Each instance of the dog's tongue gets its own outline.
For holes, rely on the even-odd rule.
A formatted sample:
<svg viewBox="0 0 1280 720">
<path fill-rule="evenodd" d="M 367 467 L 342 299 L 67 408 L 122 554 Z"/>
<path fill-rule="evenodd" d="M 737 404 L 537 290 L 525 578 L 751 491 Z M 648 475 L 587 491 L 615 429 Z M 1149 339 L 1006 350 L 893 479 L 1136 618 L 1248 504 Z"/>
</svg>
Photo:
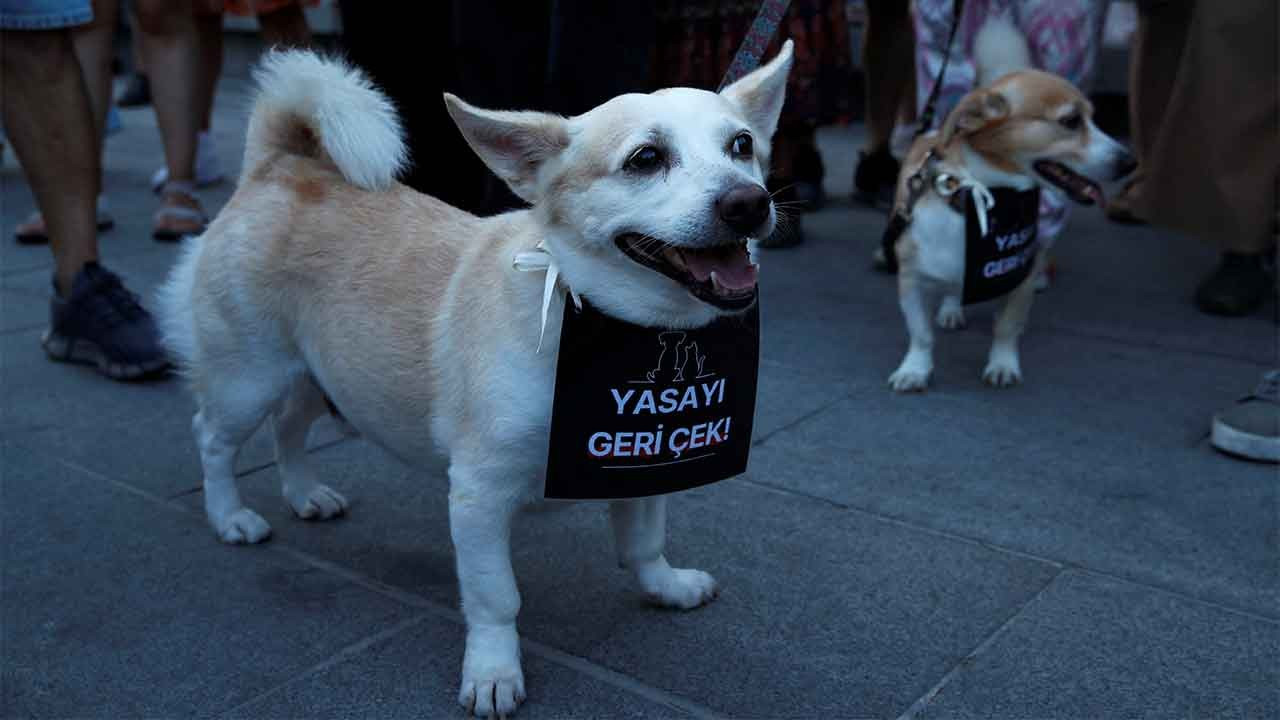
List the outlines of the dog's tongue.
<svg viewBox="0 0 1280 720">
<path fill-rule="evenodd" d="M 757 266 L 751 263 L 750 258 L 745 246 L 732 246 L 707 250 L 681 250 L 681 257 L 691 274 L 700 281 L 711 279 L 714 272 L 715 281 L 722 287 L 731 290 L 746 290 L 754 287 L 757 282 Z"/>
</svg>

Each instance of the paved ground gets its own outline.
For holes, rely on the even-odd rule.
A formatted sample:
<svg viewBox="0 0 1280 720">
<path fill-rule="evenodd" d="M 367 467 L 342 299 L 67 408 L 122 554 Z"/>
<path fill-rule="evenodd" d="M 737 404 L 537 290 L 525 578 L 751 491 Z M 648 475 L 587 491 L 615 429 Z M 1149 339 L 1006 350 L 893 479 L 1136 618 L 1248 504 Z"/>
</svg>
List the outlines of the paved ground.
<svg viewBox="0 0 1280 720">
<path fill-rule="evenodd" d="M 1276 365 L 1276 327 L 1269 318 L 1209 319 L 1190 308 L 1189 289 L 1214 258 L 1211 249 L 1161 231 L 1116 227 L 1087 212 L 1078 213 L 1061 248 L 1057 285 L 1037 301 L 1024 345 L 1025 386 L 998 392 L 980 384 L 991 309 L 979 308 L 968 330 L 941 338 L 935 388 L 923 396 L 895 397 L 884 385 L 906 342 L 891 280 L 867 269 L 884 217 L 844 202 L 856 133 L 823 134 L 834 202 L 809 220 L 810 243 L 764 258 L 765 338 L 755 448 L 746 476 L 688 493 L 673 503 L 670 557 L 714 572 L 727 588 L 717 603 L 687 615 L 648 609 L 615 567 L 602 508 L 590 504 L 522 522 L 516 542 L 529 699 L 523 717 L 1275 717 L 1280 715 L 1280 575 L 1276 468 L 1233 461 L 1209 449 L 1208 417 Z M 119 386 L 81 368 L 50 364 L 37 346 L 47 316 L 48 250 L 16 247 L 7 237 L 0 244 L 0 408 L 1 716 L 459 717 L 454 700 L 463 640 L 446 518 L 444 465 L 412 473 L 369 446 L 318 427 L 312 441 L 327 478 L 355 501 L 350 517 L 327 525 L 294 521 L 278 499 L 268 446 L 260 437 L 242 458 L 243 485 L 276 532 L 261 548 L 218 545 L 201 518 L 197 456 L 187 430 L 192 407 L 178 382 Z M 150 240 L 148 178 L 160 155 L 151 111 L 132 111 L 108 146 L 106 182 L 119 225 L 101 239 L 105 261 L 140 291 L 152 292 L 179 250 Z M 225 81 L 215 128 L 224 164 L 238 168 L 246 93 L 242 67 Z M 0 172 L 5 233 L 33 207 L 11 155 Z M 211 211 L 227 201 L 229 186 L 201 193 Z"/>
</svg>

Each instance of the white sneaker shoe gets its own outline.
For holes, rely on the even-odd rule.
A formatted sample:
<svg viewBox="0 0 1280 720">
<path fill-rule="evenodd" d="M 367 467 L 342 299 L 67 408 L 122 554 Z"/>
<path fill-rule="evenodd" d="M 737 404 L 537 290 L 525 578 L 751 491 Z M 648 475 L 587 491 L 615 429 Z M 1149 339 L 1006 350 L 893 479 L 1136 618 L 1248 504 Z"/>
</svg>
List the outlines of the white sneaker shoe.
<svg viewBox="0 0 1280 720">
<path fill-rule="evenodd" d="M 219 163 L 211 134 L 207 131 L 201 131 L 198 136 L 195 169 L 195 186 L 200 187 L 206 187 L 222 182 L 225 178 Z M 161 167 L 154 172 L 151 181 L 152 192 L 159 193 L 168 181 L 168 174 L 167 167 Z"/>
</svg>

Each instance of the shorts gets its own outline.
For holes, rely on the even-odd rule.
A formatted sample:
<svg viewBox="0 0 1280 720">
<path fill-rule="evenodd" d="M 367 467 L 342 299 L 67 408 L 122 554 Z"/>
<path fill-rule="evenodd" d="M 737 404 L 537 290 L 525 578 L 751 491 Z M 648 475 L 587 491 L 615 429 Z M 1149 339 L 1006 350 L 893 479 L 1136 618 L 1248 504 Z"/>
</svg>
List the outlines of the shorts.
<svg viewBox="0 0 1280 720">
<path fill-rule="evenodd" d="M 0 30 L 49 30 L 74 27 L 90 23 L 93 19 L 93 12 L 91 0 L 0 0 Z"/>
</svg>

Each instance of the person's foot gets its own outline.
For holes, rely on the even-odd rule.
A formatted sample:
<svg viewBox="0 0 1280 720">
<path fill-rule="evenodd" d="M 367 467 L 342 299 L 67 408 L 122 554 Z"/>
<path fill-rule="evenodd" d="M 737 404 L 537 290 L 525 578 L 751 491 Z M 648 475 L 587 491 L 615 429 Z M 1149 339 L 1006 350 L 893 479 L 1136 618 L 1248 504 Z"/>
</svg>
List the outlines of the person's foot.
<svg viewBox="0 0 1280 720">
<path fill-rule="evenodd" d="M 171 182 L 166 184 L 161 195 L 161 208 L 154 214 L 153 227 L 153 238 L 158 241 L 167 242 L 177 242 L 185 237 L 198 235 L 203 232 L 208 220 L 197 198 L 192 194 L 189 183 L 175 183 Z"/>
<path fill-rule="evenodd" d="M 117 380 L 134 380 L 158 373 L 169 366 L 169 361 L 162 348 L 158 330 L 152 317 L 138 302 L 137 296 L 126 289 L 118 277 L 95 262 L 90 262 L 76 275 L 70 295 L 64 299 L 55 291 L 51 304 L 51 325 L 42 338 L 42 345 L 50 358 L 56 361 L 81 363 L 95 365 L 102 374 Z"/>
<path fill-rule="evenodd" d="M 854 178 L 855 199 L 876 207 L 892 207 L 900 166 L 899 162 L 887 149 L 883 148 L 872 152 L 860 152 Z"/>
<path fill-rule="evenodd" d="M 222 182 L 225 178 L 218 159 L 212 136 L 208 131 L 200 131 L 197 140 L 197 150 L 195 162 L 195 186 L 200 187 L 206 187 Z M 154 172 L 151 180 L 152 192 L 160 193 L 168 181 L 168 171 L 167 167 L 161 167 Z"/>
<path fill-rule="evenodd" d="M 1265 267 L 1266 254 L 1247 255 L 1227 252 L 1223 254 L 1218 268 L 1202 282 L 1196 290 L 1195 301 L 1200 310 L 1210 314 L 1228 316 L 1241 316 L 1250 314 L 1259 308 L 1268 294 L 1274 287 L 1274 280 Z"/>
<path fill-rule="evenodd" d="M 25 221 L 17 225 L 14 231 L 17 242 L 21 244 L 44 244 L 48 242 L 48 232 L 42 214 L 38 211 L 32 213 Z M 109 230 L 114 227 L 114 220 L 109 210 L 105 196 L 99 195 L 97 200 L 96 217 L 96 229 L 101 232 Z"/>
<path fill-rule="evenodd" d="M 151 105 L 151 94 L 149 80 L 145 74 L 135 72 L 129 75 L 116 98 L 116 104 L 120 107 L 130 108 Z"/>
<path fill-rule="evenodd" d="M 1242 399 L 1234 405 L 1214 415 L 1211 430 L 1211 442 L 1214 447 L 1232 455 L 1253 460 L 1276 463 L 1280 461 L 1280 368 L 1265 373 L 1261 382 L 1253 394 Z"/>
</svg>

